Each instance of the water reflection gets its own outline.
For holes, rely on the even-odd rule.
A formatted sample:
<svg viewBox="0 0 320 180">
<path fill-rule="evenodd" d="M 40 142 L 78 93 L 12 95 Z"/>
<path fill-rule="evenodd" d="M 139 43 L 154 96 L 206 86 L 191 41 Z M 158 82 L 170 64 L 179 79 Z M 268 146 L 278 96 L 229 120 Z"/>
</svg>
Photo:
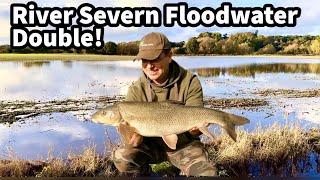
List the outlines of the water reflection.
<svg viewBox="0 0 320 180">
<path fill-rule="evenodd" d="M 311 73 L 319 75 L 320 73 L 320 64 L 308 64 L 286 63 L 280 63 L 278 64 L 257 64 L 243 65 L 234 67 L 220 68 L 201 68 L 191 69 L 191 71 L 196 72 L 199 76 L 204 77 L 216 77 L 222 75 L 223 77 L 226 73 L 229 75 L 243 77 L 251 77 L 255 78 L 256 74 L 267 73 Z"/>
<path fill-rule="evenodd" d="M 124 95 L 131 83 L 138 79 L 141 74 L 141 62 L 123 61 L 47 61 L 43 62 L 0 62 L 0 102 L 4 100 L 10 101 L 15 100 L 37 100 L 46 101 L 69 98 L 74 99 L 96 96 L 103 96 Z M 219 98 L 239 98 L 243 97 L 260 98 L 249 92 L 253 90 L 276 89 L 304 89 L 320 87 L 320 60 L 261 58 L 223 58 L 201 57 L 178 57 L 174 59 L 182 66 L 198 74 L 204 91 L 204 95 Z M 16 122 L 9 128 L 0 123 L 0 156 L 6 151 L 6 147 L 11 147 L 22 158 L 36 158 L 37 154 L 46 155 L 51 145 L 57 152 L 66 152 L 74 147 L 80 151 L 92 141 L 102 150 L 106 141 L 103 126 L 89 122 L 84 122 L 69 111 L 68 113 L 60 113 L 46 114 L 20 122 Z M 249 118 L 253 122 L 243 127 L 251 131 L 259 123 L 265 126 L 278 122 L 284 123 L 288 122 L 299 121 L 304 125 L 310 123 L 314 126 L 318 126 L 320 117 L 318 104 L 320 98 L 302 98 L 294 99 L 271 97 L 268 100 L 271 106 L 259 108 L 255 110 L 243 110 L 235 108 L 224 110 L 228 112 Z M 114 141 L 118 137 L 115 129 L 110 129 L 111 136 Z"/>
<path fill-rule="evenodd" d="M 131 68 L 121 67 L 121 65 L 128 62 L 118 62 L 114 63 L 106 62 L 88 62 L 66 61 L 52 61 L 49 63 L 36 63 L 32 65 L 28 64 L 27 66 L 20 62 L 0 62 L 0 100 L 38 100 L 45 101 L 70 98 L 80 98 L 93 96 L 110 95 L 122 95 L 126 93 L 128 87 L 133 81 L 137 79 L 141 72 L 140 68 Z"/>
<path fill-rule="evenodd" d="M 107 145 L 107 138 L 105 132 L 105 128 L 108 128 L 108 134 L 114 144 L 119 140 L 119 135 L 114 127 L 109 127 L 89 121 L 84 121 L 84 119 L 76 116 L 77 112 L 73 113 L 69 112 L 67 113 L 58 113 L 46 114 L 32 118 L 29 118 L 19 122 L 14 122 L 10 127 L 6 127 L 4 124 L 0 124 L 0 158 L 4 159 L 8 158 L 8 148 L 12 149 L 16 157 L 20 159 L 32 159 L 47 158 L 49 150 L 53 149 L 53 155 L 55 156 L 62 155 L 65 159 L 70 151 L 77 154 L 82 152 L 83 148 L 95 144 L 97 149 L 97 152 L 102 154 Z M 306 110 L 304 109 L 311 108 L 307 106 L 302 110 L 292 111 L 289 109 L 278 108 L 281 104 L 273 104 L 272 108 L 262 107 L 249 110 L 239 109 L 234 108 L 230 109 L 224 109 L 225 112 L 243 116 L 251 120 L 251 123 L 240 127 L 249 132 L 253 131 L 259 123 L 263 129 L 277 122 L 281 125 L 289 122 L 292 123 L 299 123 L 301 126 L 306 128 L 320 126 L 320 125 L 309 121 L 314 119 L 314 117 L 299 116 Z M 220 134 L 221 127 L 215 125 L 209 127 L 210 131 L 217 135 Z M 295 109 L 304 103 L 301 103 L 294 107 Z M 92 114 L 93 112 L 88 112 L 88 114 Z M 288 101 L 284 103 L 288 105 Z"/>
<path fill-rule="evenodd" d="M 32 61 L 28 62 L 23 62 L 23 66 L 27 68 L 37 67 L 40 68 L 44 66 L 48 66 L 50 65 L 50 61 Z"/>
<path fill-rule="evenodd" d="M 67 60 L 65 61 L 63 61 L 64 67 L 68 68 L 72 68 L 73 66 L 73 61 Z"/>
<path fill-rule="evenodd" d="M 130 84 L 141 76 L 141 62 L 123 61 L 112 62 L 108 61 L 45 61 L 43 62 L 0 62 L 0 100 L 50 100 L 70 98 L 78 98 L 91 96 L 120 95 L 125 95 Z M 292 64 L 286 59 L 248 58 L 219 58 L 215 59 L 195 57 L 180 57 L 175 60 L 184 67 L 198 74 L 206 96 L 216 96 L 223 97 L 221 93 L 237 92 L 244 89 L 254 87 L 286 88 L 313 88 L 319 85 L 320 63 L 316 60 L 312 60 L 313 63 L 309 60 L 300 59 L 298 64 L 294 59 Z M 250 81 L 247 77 L 253 77 L 254 81 Z M 276 63 L 265 63 L 271 61 Z M 229 84 L 232 80 L 235 83 Z M 239 83 L 246 80 L 248 82 Z M 213 82 L 213 84 L 208 84 L 208 82 Z M 308 81 L 304 81 L 306 77 Z"/>
<path fill-rule="evenodd" d="M 47 114 L 32 118 L 28 118 L 21 122 L 15 122 L 9 128 L 0 123 L 0 158 L 8 158 L 8 148 L 12 149 L 15 156 L 20 159 L 32 159 L 47 158 L 48 153 L 52 148 L 54 156 L 58 156 L 61 152 L 62 157 L 66 157 L 70 151 L 77 153 L 75 154 L 82 152 L 84 147 L 87 147 L 93 144 L 97 145 L 97 151 L 101 152 L 105 149 L 106 145 L 105 127 L 101 125 L 93 123 L 89 121 L 84 122 L 79 120 L 71 113 L 55 113 L 51 114 Z M 109 128 L 109 134 L 115 139 L 117 138 L 117 134 L 114 128 Z"/>
</svg>

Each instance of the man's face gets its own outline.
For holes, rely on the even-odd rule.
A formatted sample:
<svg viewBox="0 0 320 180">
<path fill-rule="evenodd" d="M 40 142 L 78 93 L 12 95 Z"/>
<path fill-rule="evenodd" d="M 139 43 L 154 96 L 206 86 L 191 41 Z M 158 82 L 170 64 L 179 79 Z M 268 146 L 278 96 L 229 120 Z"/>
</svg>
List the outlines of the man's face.
<svg viewBox="0 0 320 180">
<path fill-rule="evenodd" d="M 151 61 L 142 59 L 142 67 L 143 71 L 149 78 L 151 80 L 157 84 L 160 84 L 164 82 L 168 79 L 169 68 L 169 64 L 172 60 L 172 55 L 171 51 L 167 54 L 166 54 L 163 52 L 161 53 L 157 59 Z"/>
</svg>

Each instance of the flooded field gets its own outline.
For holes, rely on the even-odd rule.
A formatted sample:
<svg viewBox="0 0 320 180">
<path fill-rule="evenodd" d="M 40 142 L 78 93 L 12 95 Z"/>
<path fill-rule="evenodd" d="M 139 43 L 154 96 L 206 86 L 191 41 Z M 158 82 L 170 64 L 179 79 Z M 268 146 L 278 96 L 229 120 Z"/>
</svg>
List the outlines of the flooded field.
<svg viewBox="0 0 320 180">
<path fill-rule="evenodd" d="M 98 152 L 102 152 L 106 145 L 107 140 L 104 126 L 90 122 L 89 117 L 97 109 L 114 102 L 121 101 L 131 83 L 138 79 L 142 72 L 140 68 L 142 62 L 122 61 L 55 61 L 31 62 L 0 62 L 0 159 L 7 159 L 9 153 L 13 153 L 17 159 L 46 159 L 50 150 L 56 156 L 60 154 L 65 158 L 70 151 L 76 153 L 81 152 L 86 145 L 95 144 Z M 307 130 L 313 127 L 320 127 L 320 59 L 251 58 L 243 57 L 176 57 L 175 60 L 182 66 L 198 75 L 203 87 L 206 107 L 217 108 L 227 112 L 246 117 L 252 122 L 242 127 L 247 132 L 254 131 L 259 126 L 265 128 L 277 122 L 282 125 L 298 123 L 302 127 Z M 108 133 L 114 143 L 119 137 L 115 129 L 107 127 Z M 212 125 L 209 129 L 219 135 L 219 128 Z M 311 170 L 304 174 L 319 175 L 316 171 Z M 258 171 L 256 166 L 252 171 Z"/>
</svg>

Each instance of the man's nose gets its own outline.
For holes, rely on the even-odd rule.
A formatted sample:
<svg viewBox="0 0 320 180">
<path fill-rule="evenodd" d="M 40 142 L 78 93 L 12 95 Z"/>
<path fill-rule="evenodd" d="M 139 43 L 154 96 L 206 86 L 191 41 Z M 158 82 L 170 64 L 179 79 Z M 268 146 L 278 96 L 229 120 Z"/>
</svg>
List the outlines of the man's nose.
<svg viewBox="0 0 320 180">
<path fill-rule="evenodd" d="M 148 61 L 147 64 L 147 66 L 145 67 L 149 68 L 153 68 L 154 66 L 152 62 L 150 61 Z"/>
</svg>

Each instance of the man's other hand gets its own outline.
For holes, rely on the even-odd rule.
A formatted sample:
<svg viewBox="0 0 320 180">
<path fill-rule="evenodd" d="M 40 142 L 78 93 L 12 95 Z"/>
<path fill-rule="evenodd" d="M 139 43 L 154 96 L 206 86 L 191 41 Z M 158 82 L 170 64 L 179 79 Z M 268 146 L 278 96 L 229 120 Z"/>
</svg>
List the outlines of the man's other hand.
<svg viewBox="0 0 320 180">
<path fill-rule="evenodd" d="M 141 144 L 143 140 L 143 136 L 139 135 L 141 134 L 133 133 L 133 136 L 131 138 L 129 143 L 127 144 L 133 145 L 131 146 L 137 147 Z M 121 122 L 125 125 L 129 126 L 131 125 L 127 122 L 125 121 Z M 116 128 L 119 134 L 119 127 L 116 127 Z"/>
<path fill-rule="evenodd" d="M 200 131 L 198 128 L 194 127 L 190 129 L 189 132 L 191 135 L 195 135 L 201 132 Z"/>
<path fill-rule="evenodd" d="M 200 131 L 197 127 L 196 127 L 194 127 L 190 129 L 189 132 L 191 135 L 195 135 L 201 132 Z M 209 126 L 209 123 L 205 123 L 204 122 L 203 127 L 205 127 Z"/>
</svg>

